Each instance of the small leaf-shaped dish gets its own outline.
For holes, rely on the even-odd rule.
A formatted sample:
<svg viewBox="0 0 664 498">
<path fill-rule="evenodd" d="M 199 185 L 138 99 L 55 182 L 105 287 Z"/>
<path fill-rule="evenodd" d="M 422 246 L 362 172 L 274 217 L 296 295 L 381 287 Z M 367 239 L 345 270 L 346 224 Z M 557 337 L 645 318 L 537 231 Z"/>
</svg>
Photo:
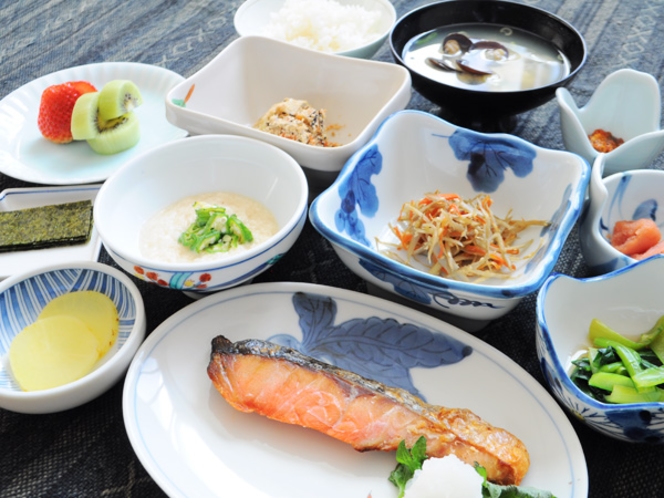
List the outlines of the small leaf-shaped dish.
<svg viewBox="0 0 664 498">
<path fill-rule="evenodd" d="M 580 157 L 565 151 L 545 149 L 508 134 L 484 134 L 458 127 L 430 114 L 417 111 L 400 111 L 385 120 L 370 141 L 349 159 L 334 183 L 313 201 L 309 213 L 312 224 L 332 245 L 344 263 L 354 272 L 376 286 L 397 296 L 446 314 L 474 321 L 488 321 L 508 313 L 525 296 L 537 290 L 553 268 L 565 241 L 580 212 L 590 173 L 589 164 Z M 492 213 L 503 218 L 511 211 L 512 219 L 541 220 L 549 223 L 545 226 L 531 226 L 520 233 L 516 243 L 533 241 L 526 251 L 531 257 L 516 260 L 514 271 L 506 278 L 490 278 L 481 282 L 455 280 L 431 274 L 425 265 L 406 265 L 384 254 L 385 245 L 376 241 L 396 242 L 396 236 L 390 231 L 390 224 L 396 224 L 402 205 L 436 190 L 469 199 L 481 194 L 489 194 L 493 200 Z"/>
<path fill-rule="evenodd" d="M 664 130 L 660 129 L 661 100 L 659 86 L 655 78 L 649 74 L 630 69 L 621 69 L 610 74 L 602 81 L 585 106 L 578 108 L 570 92 L 565 88 L 557 88 L 556 96 L 560 112 L 561 128 L 564 145 L 569 151 L 579 154 L 591 163 L 600 154 L 591 144 L 589 137 L 595 130 L 600 129 L 622 139 L 624 143 L 605 155 L 604 174 L 609 175 L 622 170 L 647 167 L 664 148 Z"/>
</svg>

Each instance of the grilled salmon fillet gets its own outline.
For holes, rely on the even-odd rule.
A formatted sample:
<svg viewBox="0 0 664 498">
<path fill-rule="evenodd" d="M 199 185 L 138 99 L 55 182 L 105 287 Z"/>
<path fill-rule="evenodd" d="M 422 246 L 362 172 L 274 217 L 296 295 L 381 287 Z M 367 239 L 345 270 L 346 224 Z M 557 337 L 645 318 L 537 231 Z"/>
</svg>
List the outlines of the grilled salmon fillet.
<svg viewBox="0 0 664 498">
<path fill-rule="evenodd" d="M 529 468 L 529 455 L 524 443 L 504 429 L 494 427 L 467 409 L 449 408 L 429 404 L 405 390 L 391 387 L 304 355 L 296 350 L 261 340 L 248 340 L 232 342 L 222 335 L 212 339 L 212 350 L 207 372 L 214 386 L 230 405 L 241 412 L 255 412 L 271 419 L 316 430 L 349 444 L 358 451 L 379 450 L 394 451 L 403 439 L 409 448 L 423 435 L 427 441 L 427 455 L 437 457 L 453 454 L 471 465 L 476 462 L 486 468 L 489 480 L 499 484 L 519 484 Z"/>
</svg>

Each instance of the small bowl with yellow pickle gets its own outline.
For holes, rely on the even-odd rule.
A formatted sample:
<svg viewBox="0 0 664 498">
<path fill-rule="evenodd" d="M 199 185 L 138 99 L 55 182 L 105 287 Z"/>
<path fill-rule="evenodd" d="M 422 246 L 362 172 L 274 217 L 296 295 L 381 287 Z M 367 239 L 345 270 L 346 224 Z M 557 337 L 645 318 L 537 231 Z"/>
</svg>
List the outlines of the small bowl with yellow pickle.
<svg viewBox="0 0 664 498">
<path fill-rule="evenodd" d="M 15 412 L 33 414 L 53 413 L 77 407 L 99 396 L 110 388 L 123 376 L 146 334 L 146 321 L 143 300 L 137 287 L 124 273 L 107 265 L 96 262 L 82 262 L 48 266 L 8 278 L 0 283 L 0 407 Z"/>
<path fill-rule="evenodd" d="M 537 296 L 536 345 L 542 373 L 555 398 L 576 418 L 598 432 L 622 441 L 657 444 L 664 443 L 664 371 L 661 365 L 664 358 L 664 295 L 661 291 L 661 283 L 664 278 L 664 257 L 655 256 L 603 275 L 587 278 L 575 278 L 561 274 L 552 274 L 544 283 Z"/>
</svg>

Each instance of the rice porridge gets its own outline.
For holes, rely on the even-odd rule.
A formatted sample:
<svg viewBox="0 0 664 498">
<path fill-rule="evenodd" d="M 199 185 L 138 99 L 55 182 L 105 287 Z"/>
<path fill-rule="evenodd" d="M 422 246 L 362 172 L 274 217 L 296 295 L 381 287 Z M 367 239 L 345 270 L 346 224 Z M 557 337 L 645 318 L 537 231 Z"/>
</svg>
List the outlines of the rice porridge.
<svg viewBox="0 0 664 498">
<path fill-rule="evenodd" d="M 249 249 L 267 240 L 278 231 L 279 227 L 275 218 L 268 208 L 261 203 L 243 195 L 227 192 L 210 192 L 184 198 L 167 207 L 154 215 L 142 226 L 139 236 L 139 248 L 142 256 L 148 258 L 170 263 L 212 260 L 227 257 Z M 196 213 L 193 207 L 195 201 L 225 207 L 230 214 L 234 212 L 253 234 L 253 242 L 241 244 L 227 252 L 208 253 L 204 252 L 198 253 L 189 249 L 177 241 L 180 236 L 196 219 Z"/>
</svg>

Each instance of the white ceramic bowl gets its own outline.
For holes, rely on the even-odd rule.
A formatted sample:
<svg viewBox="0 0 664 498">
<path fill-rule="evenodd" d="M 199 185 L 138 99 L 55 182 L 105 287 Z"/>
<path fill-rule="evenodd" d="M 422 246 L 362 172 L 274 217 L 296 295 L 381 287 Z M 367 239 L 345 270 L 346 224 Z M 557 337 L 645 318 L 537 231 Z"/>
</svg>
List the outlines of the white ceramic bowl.
<svg viewBox="0 0 664 498">
<path fill-rule="evenodd" d="M 390 0 L 334 0 L 334 2 L 345 7 L 354 6 L 365 9 L 370 12 L 378 12 L 379 16 L 374 28 L 375 34 L 371 40 L 359 46 L 330 52 L 339 55 L 368 59 L 374 56 L 384 43 L 396 19 L 396 11 Z M 253 35 L 266 36 L 265 27 L 271 20 L 273 16 L 280 12 L 287 0 L 247 0 L 237 10 L 234 17 L 234 25 L 237 32 L 242 36 Z M 318 25 L 321 21 L 314 18 L 311 23 L 305 23 L 306 18 L 297 20 L 302 24 L 302 28 L 294 31 L 299 34 L 305 31 L 304 26 Z M 336 35 L 339 26 L 330 26 L 323 23 L 323 27 L 336 30 L 326 32 L 323 36 L 331 36 L 331 32 Z M 316 44 L 317 40 L 313 40 L 308 43 Z"/>
<path fill-rule="evenodd" d="M 293 158 L 279 149 L 263 142 L 239 136 L 210 135 L 182 139 L 153 149 L 129 161 L 106 181 L 97 195 L 94 213 L 94 221 L 105 248 L 118 265 L 131 275 L 167 288 L 205 293 L 235 286 L 247 281 L 276 263 L 290 248 L 297 239 L 306 220 L 308 188 L 304 174 Z M 160 261 L 142 255 L 139 244 L 139 234 L 145 222 L 158 212 L 184 198 L 208 192 L 231 192 L 249 197 L 261 203 L 272 212 L 278 224 L 278 232 L 268 239 L 245 250 L 233 252 L 220 259 L 177 263 Z"/>
<path fill-rule="evenodd" d="M 407 106 L 411 94 L 409 73 L 403 68 L 393 64 L 336 56 L 300 48 L 287 43 L 254 36 L 246 36 L 233 41 L 206 66 L 174 88 L 167 96 L 166 111 L 168 120 L 193 134 L 231 134 L 252 137 L 274 145 L 289 153 L 302 166 L 310 170 L 338 174 L 346 160 L 370 138 L 382 120 L 392 113 Z M 316 108 L 327 110 L 327 125 L 337 124 L 343 127 L 331 138 L 342 145 L 336 147 L 319 147 L 302 143 L 251 128 L 268 109 L 285 98 L 303 99 Z"/>
<path fill-rule="evenodd" d="M 513 136 L 501 134 L 483 134 L 457 127 L 429 114 L 416 111 L 400 111 L 386 120 L 372 139 L 349 160 L 333 185 L 316 198 L 310 209 L 310 218 L 315 228 L 330 241 L 344 263 L 362 278 L 397 295 L 448 314 L 476 320 L 491 320 L 507 313 L 526 295 L 537 290 L 554 266 L 564 243 L 579 214 L 589 177 L 589 165 L 581 158 L 568 152 L 544 149 Z M 519 241 L 532 240 L 539 249 L 531 259 L 519 261 L 510 279 L 489 279 L 480 284 L 442 278 L 397 262 L 377 251 L 375 239 L 389 240 L 389 223 L 394 223 L 403 204 L 436 190 L 457 194 L 467 199 L 483 192 L 490 194 L 494 201 L 492 209 L 497 216 L 505 216 L 511 208 L 513 217 L 549 221 L 551 226 L 529 228 L 520 234 Z"/>
<path fill-rule="evenodd" d="M 579 351 L 588 346 L 588 332 L 591 319 L 596 318 L 626 335 L 636 336 L 650 329 L 664 313 L 664 295 L 661 291 L 661 284 L 664 279 L 664 258 L 655 257 L 598 277 L 579 279 L 560 274 L 553 274 L 544 283 L 537 297 L 537 352 L 544 376 L 555 397 L 574 416 L 599 432 L 624 441 L 659 443 L 664 442 L 664 403 L 638 403 L 618 405 L 600 402 L 583 393 L 570 379 L 569 374 L 572 359 Z"/>
<path fill-rule="evenodd" d="M 560 113 L 561 128 L 564 145 L 569 151 L 579 154 L 591 163 L 600 153 L 592 147 L 588 135 L 600 128 L 624 140 L 623 144 L 610 152 L 606 153 L 604 174 L 609 175 L 627 169 L 647 167 L 664 148 L 664 130 L 660 130 L 661 99 L 658 81 L 651 75 L 631 69 L 620 69 L 608 75 L 599 85 L 585 106 L 578 108 L 569 90 L 563 87 L 555 90 Z"/>
<path fill-rule="evenodd" d="M 54 264 L 10 277 L 0 283 L 0 407 L 20 413 L 38 414 L 58 412 L 79 406 L 99 396 L 113 386 L 124 374 L 145 336 L 146 322 L 143 299 L 136 286 L 126 274 L 107 265 L 95 262 Z M 8 360 L 8 352 L 12 339 L 24 328 L 35 321 L 46 304 L 56 297 L 70 292 L 93 289 L 110 297 L 118 310 L 120 321 L 119 333 L 116 342 L 109 352 L 100 360 L 93 371 L 82 378 L 71 383 L 47 390 L 26 392 L 21 389 L 13 378 Z"/>
<path fill-rule="evenodd" d="M 607 155 L 599 155 L 593 163 L 588 195 L 579 220 L 579 242 L 584 259 L 592 274 L 603 274 L 632 264 L 638 260 L 624 254 L 610 244 L 610 237 L 616 222 L 624 220 L 635 220 L 641 218 L 649 218 L 655 221 L 664 234 L 664 223 L 660 209 L 664 204 L 664 171 L 653 169 L 642 169 L 630 170 L 624 167 L 624 171 L 615 173 L 603 178 L 603 171 Z"/>
</svg>

